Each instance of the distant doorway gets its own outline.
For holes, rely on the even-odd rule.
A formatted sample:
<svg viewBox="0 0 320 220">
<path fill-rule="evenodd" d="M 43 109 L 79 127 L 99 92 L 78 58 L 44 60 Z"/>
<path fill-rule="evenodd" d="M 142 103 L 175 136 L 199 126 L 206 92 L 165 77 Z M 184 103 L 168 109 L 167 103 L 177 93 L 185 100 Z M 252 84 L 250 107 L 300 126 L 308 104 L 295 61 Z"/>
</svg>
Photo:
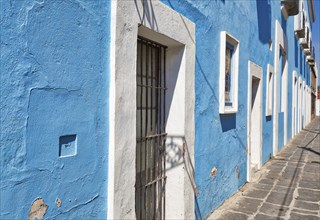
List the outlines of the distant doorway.
<svg viewBox="0 0 320 220">
<path fill-rule="evenodd" d="M 248 177 L 248 181 L 251 181 L 254 173 L 261 168 L 262 162 L 262 68 L 253 63 L 249 61 L 249 67 L 248 102 Z"/>
<path fill-rule="evenodd" d="M 292 112 L 292 137 L 294 137 L 298 132 L 298 80 L 296 72 L 294 70 L 293 75 L 293 92 L 292 107 L 293 105 Z"/>
</svg>

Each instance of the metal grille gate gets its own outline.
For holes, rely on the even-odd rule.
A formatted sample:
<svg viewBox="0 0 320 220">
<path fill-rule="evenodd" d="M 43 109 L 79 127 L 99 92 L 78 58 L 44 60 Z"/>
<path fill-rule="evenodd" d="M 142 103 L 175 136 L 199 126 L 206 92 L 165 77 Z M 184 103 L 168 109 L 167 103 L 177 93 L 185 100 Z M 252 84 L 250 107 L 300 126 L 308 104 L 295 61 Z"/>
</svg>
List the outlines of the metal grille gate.
<svg viewBox="0 0 320 220">
<path fill-rule="evenodd" d="M 165 219 L 165 185 L 166 181 L 165 168 L 165 141 L 166 137 L 165 128 L 165 97 L 166 89 L 165 84 L 166 78 L 165 74 L 166 56 L 166 48 L 168 47 L 138 36 L 137 53 L 137 94 L 136 101 L 137 105 L 136 118 L 136 182 L 135 186 L 136 212 L 137 219 Z"/>
</svg>

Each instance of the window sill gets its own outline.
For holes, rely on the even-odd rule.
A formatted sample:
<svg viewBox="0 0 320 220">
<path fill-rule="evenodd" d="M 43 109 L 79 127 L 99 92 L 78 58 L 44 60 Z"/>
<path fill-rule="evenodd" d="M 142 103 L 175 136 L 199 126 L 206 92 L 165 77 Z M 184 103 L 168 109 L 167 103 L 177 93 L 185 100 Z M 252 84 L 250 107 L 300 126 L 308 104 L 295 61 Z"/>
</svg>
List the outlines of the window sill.
<svg viewBox="0 0 320 220">
<path fill-rule="evenodd" d="M 225 106 L 225 107 L 222 112 L 219 113 L 221 114 L 233 114 L 237 113 L 237 109 L 234 107 Z"/>
</svg>

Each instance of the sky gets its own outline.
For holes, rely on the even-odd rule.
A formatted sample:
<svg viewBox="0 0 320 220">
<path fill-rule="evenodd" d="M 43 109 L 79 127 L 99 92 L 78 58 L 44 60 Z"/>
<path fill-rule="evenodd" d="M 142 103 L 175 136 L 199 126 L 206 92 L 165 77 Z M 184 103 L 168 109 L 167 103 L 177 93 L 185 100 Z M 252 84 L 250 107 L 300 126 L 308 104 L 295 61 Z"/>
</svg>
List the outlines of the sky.
<svg viewBox="0 0 320 220">
<path fill-rule="evenodd" d="M 312 23 L 312 42 L 315 48 L 315 53 L 316 61 L 318 69 L 318 86 L 320 83 L 320 72 L 319 74 L 320 66 L 320 0 L 314 0 L 315 5 L 315 9 L 316 19 L 314 23 Z"/>
</svg>

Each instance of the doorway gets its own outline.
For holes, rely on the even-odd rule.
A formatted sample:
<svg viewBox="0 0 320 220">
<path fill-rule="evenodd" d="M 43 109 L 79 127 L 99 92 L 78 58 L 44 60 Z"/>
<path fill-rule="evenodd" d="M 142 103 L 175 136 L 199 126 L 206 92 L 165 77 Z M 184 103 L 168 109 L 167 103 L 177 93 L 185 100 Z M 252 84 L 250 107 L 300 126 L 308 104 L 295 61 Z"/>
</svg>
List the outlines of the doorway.
<svg viewBox="0 0 320 220">
<path fill-rule="evenodd" d="M 136 207 L 135 206 L 137 219 L 164 219 L 165 213 L 165 190 L 166 176 L 165 169 L 166 165 L 165 142 L 166 138 L 165 125 L 165 107 L 166 85 L 165 72 L 166 46 L 157 43 L 138 36 L 137 49 L 137 75 L 136 80 L 137 86 L 136 101 L 137 105 L 136 114 L 136 178 L 135 189 Z"/>
<path fill-rule="evenodd" d="M 248 102 L 248 165 L 248 181 L 252 180 L 255 172 L 261 168 L 262 162 L 262 68 L 255 64 L 249 61 L 249 67 Z"/>
<path fill-rule="evenodd" d="M 298 98 L 298 81 L 297 74 L 294 70 L 293 77 L 294 75 L 293 86 L 293 96 L 292 101 L 293 109 L 292 107 L 293 114 L 292 118 L 293 123 L 292 130 L 292 137 L 294 137 L 298 132 Z"/>
<path fill-rule="evenodd" d="M 137 175 L 140 170 L 136 169 L 137 151 L 137 133 L 137 73 L 138 45 L 137 40 L 138 36 L 154 41 L 158 44 L 167 46 L 165 62 L 165 69 L 160 69 L 165 72 L 165 86 L 166 90 L 165 99 L 165 122 L 166 144 L 171 136 L 182 136 L 189 147 L 190 157 L 194 162 L 194 114 L 194 110 L 195 60 L 195 24 L 191 21 L 159 1 L 148 1 L 148 5 L 141 1 L 111 1 L 111 17 L 113 21 L 111 26 L 110 53 L 110 80 L 109 113 L 108 184 L 108 219 L 138 219 L 136 212 L 137 207 L 136 200 Z M 174 219 L 191 219 L 195 210 L 193 189 L 187 176 L 184 164 L 176 163 L 173 169 L 168 169 L 169 162 L 166 157 L 165 166 L 165 175 L 160 176 L 165 186 L 163 193 L 165 200 L 161 200 L 163 209 L 161 218 Z M 183 155 L 174 150 L 173 158 L 177 155 Z M 180 145 L 176 145 L 175 150 L 182 149 Z M 140 16 L 143 11 L 149 16 Z M 157 203 L 153 203 L 147 206 L 152 207 Z M 148 115 L 148 122 L 150 122 L 151 115 Z M 151 59 L 150 50 L 147 55 Z M 148 84 L 148 91 L 152 91 Z M 143 86 L 143 95 L 146 90 Z M 152 53 L 152 59 L 156 56 Z M 147 218 L 155 214 L 151 213 Z M 167 23 L 169 17 L 171 22 Z M 157 214 L 155 218 L 160 218 Z M 153 188 L 145 185 L 144 187 Z"/>
</svg>

